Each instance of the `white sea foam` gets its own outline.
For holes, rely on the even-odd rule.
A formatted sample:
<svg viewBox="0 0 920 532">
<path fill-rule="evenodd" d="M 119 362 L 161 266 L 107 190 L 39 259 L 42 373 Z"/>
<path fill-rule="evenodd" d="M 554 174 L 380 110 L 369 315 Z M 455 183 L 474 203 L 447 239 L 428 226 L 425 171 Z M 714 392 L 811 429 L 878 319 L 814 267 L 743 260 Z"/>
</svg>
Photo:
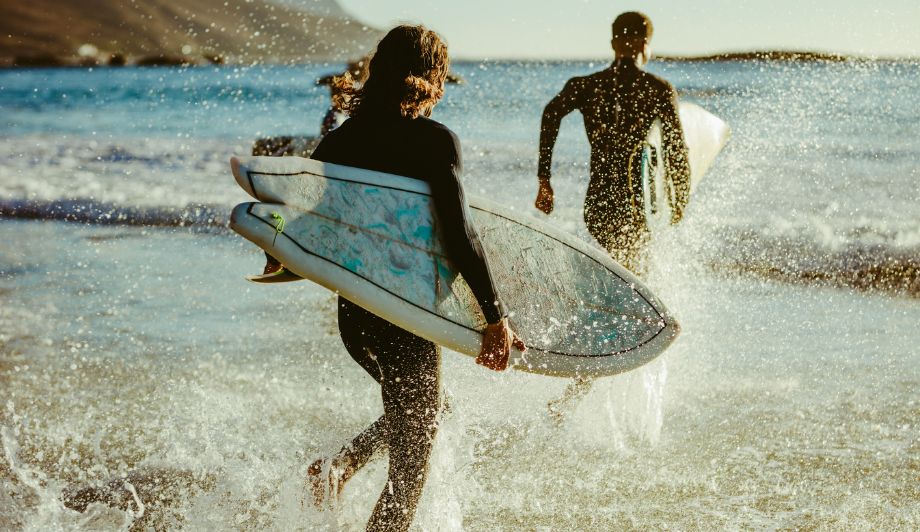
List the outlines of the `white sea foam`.
<svg viewBox="0 0 920 532">
<path fill-rule="evenodd" d="M 0 167 L 0 197 L 10 200 L 49 201 L 76 199 L 85 199 L 127 207 L 183 207 L 189 204 L 213 203 L 228 204 L 245 200 L 247 196 L 234 185 L 229 173 L 229 157 L 247 153 L 251 147 L 243 143 L 229 143 L 225 140 L 142 138 L 99 138 L 82 136 L 31 135 L 5 138 L 0 146 L 0 158 L 7 162 Z"/>
</svg>

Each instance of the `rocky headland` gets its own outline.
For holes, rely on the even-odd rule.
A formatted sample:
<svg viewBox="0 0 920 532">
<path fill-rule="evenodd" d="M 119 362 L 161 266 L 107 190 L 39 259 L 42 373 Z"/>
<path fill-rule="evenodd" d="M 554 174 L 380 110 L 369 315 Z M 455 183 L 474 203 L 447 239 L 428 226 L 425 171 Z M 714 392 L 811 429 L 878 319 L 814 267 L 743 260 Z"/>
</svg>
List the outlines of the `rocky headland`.
<svg viewBox="0 0 920 532">
<path fill-rule="evenodd" d="M 91 66 L 101 64 L 171 65 L 221 63 L 247 64 L 256 63 L 301 63 L 311 61 L 339 61 L 364 55 L 381 36 L 380 30 L 367 26 L 345 11 L 333 0 L 81 0 L 30 0 L 23 2 L 3 2 L 0 6 L 0 66 Z"/>
</svg>

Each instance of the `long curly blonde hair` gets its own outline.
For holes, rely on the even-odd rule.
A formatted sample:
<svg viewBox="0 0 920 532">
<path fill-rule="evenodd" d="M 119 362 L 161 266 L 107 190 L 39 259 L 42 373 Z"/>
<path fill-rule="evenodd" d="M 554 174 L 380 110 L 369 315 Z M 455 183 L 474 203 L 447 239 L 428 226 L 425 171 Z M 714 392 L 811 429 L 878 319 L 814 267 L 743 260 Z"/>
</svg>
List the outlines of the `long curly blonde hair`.
<svg viewBox="0 0 920 532">
<path fill-rule="evenodd" d="M 356 81 L 350 72 L 333 79 L 334 93 L 334 104 L 350 116 L 373 113 L 388 114 L 398 112 L 405 117 L 430 116 L 432 108 L 443 96 L 445 82 L 449 68 L 449 59 L 446 45 L 437 33 L 422 26 L 401 25 L 394 28 L 379 42 L 367 68 L 365 79 Z"/>
</svg>

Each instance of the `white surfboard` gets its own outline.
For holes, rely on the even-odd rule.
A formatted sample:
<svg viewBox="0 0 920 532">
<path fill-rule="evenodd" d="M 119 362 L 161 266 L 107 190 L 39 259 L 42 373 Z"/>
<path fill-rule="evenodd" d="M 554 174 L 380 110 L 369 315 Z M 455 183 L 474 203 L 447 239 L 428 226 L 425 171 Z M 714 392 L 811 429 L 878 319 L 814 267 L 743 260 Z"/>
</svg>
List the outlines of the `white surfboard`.
<svg viewBox="0 0 920 532">
<path fill-rule="evenodd" d="M 446 256 L 427 184 L 420 180 L 293 157 L 232 158 L 232 170 L 239 184 L 259 202 L 241 204 L 232 211 L 231 228 L 280 260 L 292 272 L 322 285 L 403 328 L 453 350 L 473 356 L 479 353 L 485 321 L 470 289 Z M 471 211 L 501 298 L 511 313 L 511 325 L 529 347 L 528 352 L 512 354 L 512 367 L 525 371 L 556 376 L 601 376 L 619 373 L 643 365 L 663 352 L 679 333 L 679 326 L 662 303 L 634 276 L 596 248 L 531 217 L 508 213 L 508 209 L 482 199 L 470 198 Z"/>
<path fill-rule="evenodd" d="M 688 149 L 691 173 L 690 182 L 691 198 L 693 193 L 705 174 L 711 167 L 716 157 L 730 138 L 730 128 L 724 121 L 694 103 L 682 102 L 679 106 L 680 119 Z M 669 200 L 673 193 L 665 174 L 665 154 L 660 123 L 656 121 L 650 130 L 642 156 L 642 181 L 645 212 L 648 228 L 654 233 L 669 225 L 671 218 L 671 210 Z"/>
</svg>

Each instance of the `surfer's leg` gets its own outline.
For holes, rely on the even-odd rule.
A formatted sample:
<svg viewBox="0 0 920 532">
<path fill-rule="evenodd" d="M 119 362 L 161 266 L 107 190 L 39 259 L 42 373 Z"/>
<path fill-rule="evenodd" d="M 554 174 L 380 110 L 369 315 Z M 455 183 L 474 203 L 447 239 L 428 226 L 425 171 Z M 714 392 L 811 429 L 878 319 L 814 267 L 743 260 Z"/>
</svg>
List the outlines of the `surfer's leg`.
<svg viewBox="0 0 920 532">
<path fill-rule="evenodd" d="M 583 215 L 584 222 L 588 231 L 604 249 L 613 255 L 615 260 L 618 243 L 616 239 L 620 223 L 621 213 L 609 206 L 610 198 L 599 199 L 591 197 L 586 199 Z"/>
<path fill-rule="evenodd" d="M 377 382 L 381 384 L 382 370 L 375 351 L 379 345 L 383 345 L 390 341 L 387 334 L 389 328 L 394 326 L 344 298 L 338 297 L 338 325 L 342 341 L 350 356 Z"/>
<path fill-rule="evenodd" d="M 590 234 L 616 259 L 616 230 L 611 221 L 616 219 L 616 212 L 606 206 L 607 199 L 600 200 L 595 197 L 588 197 L 586 202 L 583 214 L 586 226 Z M 549 402 L 547 406 L 552 419 L 557 422 L 561 422 L 565 416 L 565 412 L 591 391 L 594 380 L 588 377 L 577 376 L 566 387 L 562 396 Z"/>
<path fill-rule="evenodd" d="M 325 457 L 317 459 L 308 467 L 308 479 L 315 504 L 321 507 L 328 494 L 340 494 L 346 482 L 375 456 L 386 448 L 385 416 L 381 416 L 347 444 L 334 456 L 330 458 Z M 382 377 L 382 370 L 374 353 L 369 348 L 369 344 L 383 344 L 389 341 L 385 334 L 380 336 L 381 328 L 384 332 L 393 325 L 376 323 L 380 319 L 342 297 L 338 300 L 338 323 L 342 341 L 350 356 L 373 378 L 380 384 Z"/>
<path fill-rule="evenodd" d="M 645 278 L 648 274 L 649 265 L 648 262 L 648 247 L 650 240 L 650 235 L 647 229 L 643 228 L 635 229 L 627 227 L 620 233 L 616 239 L 614 249 L 611 253 L 618 262 L 640 278 Z"/>
<path fill-rule="evenodd" d="M 309 488 L 313 496 L 314 504 L 321 508 L 328 495 L 340 496 L 345 484 L 351 478 L 372 459 L 386 449 L 387 445 L 385 422 L 385 417 L 381 416 L 348 443 L 332 458 L 323 457 L 316 460 L 309 466 L 308 471 Z"/>
<path fill-rule="evenodd" d="M 400 349 L 381 353 L 380 360 L 384 377 L 381 384 L 386 422 L 386 430 L 389 453 L 389 465 L 387 482 L 368 522 L 367 530 L 407 530 L 414 517 L 428 472 L 428 462 L 437 426 L 440 407 L 440 349 L 435 344 L 413 336 L 409 341 L 403 341 Z"/>
<path fill-rule="evenodd" d="M 646 276 L 648 267 L 646 257 L 650 236 L 648 230 L 643 221 L 638 221 L 627 213 L 614 209 L 586 203 L 584 214 L 584 221 L 589 232 L 610 255 L 615 261 L 640 277 Z"/>
</svg>

